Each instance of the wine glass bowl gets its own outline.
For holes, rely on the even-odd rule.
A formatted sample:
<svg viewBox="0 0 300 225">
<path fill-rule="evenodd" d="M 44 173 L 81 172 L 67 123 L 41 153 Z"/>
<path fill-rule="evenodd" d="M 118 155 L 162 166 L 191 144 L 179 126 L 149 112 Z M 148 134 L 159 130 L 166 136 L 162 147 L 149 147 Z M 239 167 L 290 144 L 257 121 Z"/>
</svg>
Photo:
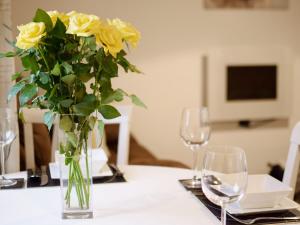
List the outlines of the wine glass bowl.
<svg viewBox="0 0 300 225">
<path fill-rule="evenodd" d="M 1 164 L 1 172 L 2 178 L 0 178 L 0 187 L 6 187 L 15 185 L 17 183 L 16 180 L 8 179 L 4 178 L 5 170 L 5 147 L 11 145 L 11 143 L 15 140 L 16 136 L 16 132 L 17 120 L 13 111 L 9 108 L 1 108 L 0 106 L 0 144 Z"/>
<path fill-rule="evenodd" d="M 207 146 L 204 156 L 201 175 L 202 177 L 202 188 L 203 192 L 208 199 L 215 204 L 221 206 L 222 210 L 221 220 L 223 225 L 227 224 L 226 223 L 226 205 L 233 202 L 240 200 L 243 196 L 246 190 L 248 177 L 247 168 L 246 156 L 244 150 L 238 147 L 230 146 Z"/>
<path fill-rule="evenodd" d="M 193 153 L 193 169 L 194 173 L 192 179 L 188 179 L 183 181 L 184 186 L 188 188 L 201 188 L 201 184 L 200 180 L 197 176 L 198 168 L 197 170 L 198 162 L 198 153 L 202 146 L 207 145 L 210 135 L 210 129 L 209 122 L 208 111 L 206 107 L 198 107 L 196 108 L 185 108 L 182 113 L 181 121 L 180 126 L 180 136 L 185 146 L 187 146 Z"/>
</svg>

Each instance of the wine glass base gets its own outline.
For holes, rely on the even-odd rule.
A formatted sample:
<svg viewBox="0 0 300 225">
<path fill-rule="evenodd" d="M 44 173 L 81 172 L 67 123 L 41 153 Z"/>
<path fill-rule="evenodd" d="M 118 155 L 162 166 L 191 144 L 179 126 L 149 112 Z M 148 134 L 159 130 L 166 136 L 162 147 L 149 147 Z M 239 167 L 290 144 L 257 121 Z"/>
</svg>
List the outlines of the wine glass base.
<svg viewBox="0 0 300 225">
<path fill-rule="evenodd" d="M 16 180 L 8 179 L 2 177 L 0 180 L 0 187 L 8 187 L 13 186 L 17 184 L 17 181 Z"/>
<path fill-rule="evenodd" d="M 187 188 L 190 189 L 195 189 L 193 188 L 197 189 L 201 188 L 201 180 L 200 178 L 196 180 L 191 179 L 181 180 L 182 185 Z"/>
</svg>

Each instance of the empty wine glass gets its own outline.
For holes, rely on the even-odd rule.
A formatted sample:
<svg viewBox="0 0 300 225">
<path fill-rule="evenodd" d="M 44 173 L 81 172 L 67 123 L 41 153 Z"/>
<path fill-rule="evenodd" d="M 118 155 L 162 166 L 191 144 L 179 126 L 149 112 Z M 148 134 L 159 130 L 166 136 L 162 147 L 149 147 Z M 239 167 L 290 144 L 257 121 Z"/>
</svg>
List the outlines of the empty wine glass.
<svg viewBox="0 0 300 225">
<path fill-rule="evenodd" d="M 210 135 L 210 128 L 209 124 L 208 111 L 206 107 L 199 107 L 197 108 L 185 108 L 182 113 L 181 123 L 180 128 L 180 136 L 186 146 L 188 146 L 191 151 L 192 149 L 193 155 L 193 175 L 192 179 L 188 179 L 183 181 L 183 185 L 188 188 L 201 188 L 201 182 L 200 178 L 198 178 L 197 174 L 198 170 L 197 165 L 198 167 L 198 153 L 202 146 L 208 143 Z"/>
<path fill-rule="evenodd" d="M 0 144 L 1 164 L 1 175 L 2 175 L 0 179 L 0 187 L 6 187 L 15 185 L 17 182 L 16 180 L 8 179 L 4 177 L 5 171 L 5 147 L 10 145 L 14 140 L 16 137 L 16 131 L 17 121 L 13 111 L 11 109 L 7 108 L 1 108 L 0 106 Z"/>
<path fill-rule="evenodd" d="M 202 176 L 202 189 L 206 197 L 212 202 L 217 205 L 221 206 L 221 221 L 222 225 L 226 225 L 226 205 L 233 202 L 237 201 L 241 199 L 246 190 L 247 184 L 247 176 L 248 178 L 246 156 L 244 150 L 238 147 L 228 146 L 207 146 L 206 149 L 203 161 Z"/>
</svg>

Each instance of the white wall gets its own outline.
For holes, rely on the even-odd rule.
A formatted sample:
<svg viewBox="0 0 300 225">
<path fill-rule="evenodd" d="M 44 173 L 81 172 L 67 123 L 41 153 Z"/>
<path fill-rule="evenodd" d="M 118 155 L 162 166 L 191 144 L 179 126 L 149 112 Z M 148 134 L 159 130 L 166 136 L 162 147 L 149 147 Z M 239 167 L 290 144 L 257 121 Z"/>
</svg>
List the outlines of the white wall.
<svg viewBox="0 0 300 225">
<path fill-rule="evenodd" d="M 63 1 L 13 0 L 13 19 L 14 25 L 25 23 L 32 18 L 36 7 L 40 7 L 47 10 L 55 9 L 63 11 L 77 10 L 86 13 L 92 13 L 104 18 L 108 17 L 112 18 L 117 17 L 131 22 L 142 32 L 142 40 L 139 47 L 131 52 L 130 58 L 144 71 L 145 75 L 131 75 L 123 76 L 114 83 L 140 96 L 148 106 L 149 110 L 135 108 L 132 131 L 139 141 L 159 157 L 178 160 L 190 165 L 191 153 L 184 147 L 179 138 L 179 121 L 181 110 L 184 106 L 200 105 L 201 81 L 201 68 L 200 59 L 201 53 L 213 46 L 249 45 L 262 46 L 282 45 L 292 48 L 298 55 L 300 48 L 300 0 L 290 0 L 290 8 L 286 10 L 203 10 L 201 0 L 106 0 L 83 0 Z M 246 130 L 225 132 L 218 131 L 212 133 L 211 143 L 240 145 L 246 149 L 249 162 L 250 172 L 267 172 L 266 162 L 274 162 L 285 156 L 288 146 L 289 129 L 280 129 Z M 296 116 L 300 117 L 297 113 L 292 121 L 297 121 Z"/>
</svg>

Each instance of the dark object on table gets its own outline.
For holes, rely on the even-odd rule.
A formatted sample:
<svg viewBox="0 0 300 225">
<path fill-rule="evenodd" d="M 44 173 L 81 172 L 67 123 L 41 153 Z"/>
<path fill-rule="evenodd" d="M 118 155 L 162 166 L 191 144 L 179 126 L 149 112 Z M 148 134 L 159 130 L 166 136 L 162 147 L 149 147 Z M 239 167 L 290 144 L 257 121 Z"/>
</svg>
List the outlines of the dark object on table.
<svg viewBox="0 0 300 225">
<path fill-rule="evenodd" d="M 25 183 L 23 178 L 16 178 L 12 180 L 16 180 L 17 182 L 16 184 L 11 186 L 5 187 L 0 187 L 0 191 L 2 189 L 12 189 L 23 188 Z"/>
<path fill-rule="evenodd" d="M 271 176 L 279 180 L 280 181 L 282 181 L 283 177 L 284 169 L 278 164 L 268 164 L 268 165 L 270 168 L 271 169 L 269 173 Z"/>
</svg>

